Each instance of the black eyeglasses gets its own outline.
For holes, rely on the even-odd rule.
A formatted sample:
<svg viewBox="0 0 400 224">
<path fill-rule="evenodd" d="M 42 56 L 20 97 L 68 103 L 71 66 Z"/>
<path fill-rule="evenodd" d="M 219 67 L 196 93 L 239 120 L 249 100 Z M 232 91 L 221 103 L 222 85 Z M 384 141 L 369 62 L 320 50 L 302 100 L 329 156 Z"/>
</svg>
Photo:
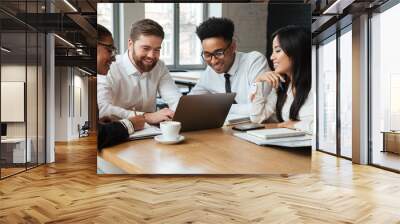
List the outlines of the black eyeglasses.
<svg viewBox="0 0 400 224">
<path fill-rule="evenodd" d="M 112 44 L 108 44 L 98 41 L 97 44 L 101 45 L 107 48 L 107 50 L 111 53 L 112 57 L 116 56 L 117 52 L 117 48 L 113 45 Z"/>
<path fill-rule="evenodd" d="M 225 55 L 226 50 L 230 47 L 232 42 L 230 42 L 227 47 L 223 49 L 217 50 L 216 51 L 212 53 L 202 51 L 204 52 L 201 53 L 201 58 L 202 56 L 203 60 L 207 61 L 211 61 L 213 56 L 214 57 L 217 59 L 223 59 Z"/>
</svg>

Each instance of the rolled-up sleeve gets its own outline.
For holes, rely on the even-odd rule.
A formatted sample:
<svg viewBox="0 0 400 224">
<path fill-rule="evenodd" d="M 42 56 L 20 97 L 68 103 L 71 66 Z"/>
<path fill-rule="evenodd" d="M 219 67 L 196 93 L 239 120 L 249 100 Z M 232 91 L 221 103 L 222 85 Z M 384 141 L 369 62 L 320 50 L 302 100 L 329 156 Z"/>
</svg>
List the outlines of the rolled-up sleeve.
<svg viewBox="0 0 400 224">
<path fill-rule="evenodd" d="M 277 95 L 275 89 L 271 90 L 269 89 L 270 87 L 266 85 L 265 84 L 263 88 L 257 88 L 254 99 L 253 100 L 251 106 L 250 118 L 252 122 L 257 123 L 261 123 L 269 118 L 275 113 L 276 107 Z M 269 92 L 267 96 L 265 96 L 265 92 Z"/>
<path fill-rule="evenodd" d="M 112 104 L 113 93 L 112 92 L 112 81 L 109 77 L 100 75 L 98 75 L 97 78 L 97 98 L 99 113 L 99 118 L 100 118 L 108 116 L 115 116 L 121 118 L 128 118 L 134 116 L 134 112 Z"/>
</svg>

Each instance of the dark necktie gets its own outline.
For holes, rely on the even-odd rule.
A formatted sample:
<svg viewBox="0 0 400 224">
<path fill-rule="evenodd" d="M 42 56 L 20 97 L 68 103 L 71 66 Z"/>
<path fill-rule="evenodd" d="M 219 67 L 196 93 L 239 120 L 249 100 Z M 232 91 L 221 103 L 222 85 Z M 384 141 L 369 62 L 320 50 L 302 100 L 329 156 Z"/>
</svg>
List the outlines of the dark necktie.
<svg viewBox="0 0 400 224">
<path fill-rule="evenodd" d="M 225 80 L 225 89 L 226 93 L 231 93 L 231 88 L 230 77 L 231 75 L 227 73 L 224 74 Z M 237 104 L 236 100 L 234 100 L 233 104 Z"/>
<path fill-rule="evenodd" d="M 227 73 L 224 74 L 225 80 L 225 87 L 226 93 L 231 93 L 231 88 L 230 77 L 231 75 Z"/>
</svg>

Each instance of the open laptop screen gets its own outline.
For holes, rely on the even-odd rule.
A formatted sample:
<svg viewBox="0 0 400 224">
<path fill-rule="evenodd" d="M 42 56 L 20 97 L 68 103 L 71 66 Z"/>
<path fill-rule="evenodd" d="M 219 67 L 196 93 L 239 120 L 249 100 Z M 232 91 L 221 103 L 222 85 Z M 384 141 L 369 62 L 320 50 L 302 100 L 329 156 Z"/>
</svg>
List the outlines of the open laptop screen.
<svg viewBox="0 0 400 224">
<path fill-rule="evenodd" d="M 224 123 L 224 122 L 235 99 L 236 93 L 217 93 L 215 94 L 191 95 L 182 96 L 181 97 L 174 115 L 173 120 L 181 122 L 181 131 L 190 131 L 217 128 L 221 127 Z"/>
</svg>

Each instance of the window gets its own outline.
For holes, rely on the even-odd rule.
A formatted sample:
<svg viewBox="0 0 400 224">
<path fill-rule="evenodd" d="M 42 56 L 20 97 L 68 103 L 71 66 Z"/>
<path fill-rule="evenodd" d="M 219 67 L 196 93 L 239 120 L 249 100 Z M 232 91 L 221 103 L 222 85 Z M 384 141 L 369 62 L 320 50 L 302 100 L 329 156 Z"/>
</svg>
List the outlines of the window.
<svg viewBox="0 0 400 224">
<path fill-rule="evenodd" d="M 145 3 L 145 17 L 152 19 L 156 21 L 163 27 L 165 35 L 162 45 L 161 53 L 160 58 L 168 65 L 174 65 L 174 59 L 175 55 L 174 48 L 174 4 L 172 3 Z"/>
<path fill-rule="evenodd" d="M 106 27 L 113 35 L 114 37 L 113 22 L 113 4 L 111 3 L 98 3 L 97 6 L 97 23 L 102 25 Z"/>
<path fill-rule="evenodd" d="M 351 26 L 349 26 L 347 30 L 343 31 L 339 39 L 340 51 L 340 145 L 340 155 L 350 158 L 352 157 L 352 35 Z"/>
<path fill-rule="evenodd" d="M 372 147 L 372 164 L 379 165 L 400 171 L 399 155 L 391 152 L 382 152 L 384 149 L 383 131 L 400 130 L 400 66 L 398 60 L 398 52 L 400 52 L 400 46 L 398 42 L 400 35 L 397 28 L 400 20 L 400 3 L 381 13 L 374 14 L 371 20 L 371 81 L 371 100 L 370 98 L 371 109 L 370 114 L 372 123 L 371 127 Z M 396 137 L 396 147 L 399 147 L 399 137 Z"/>
<path fill-rule="evenodd" d="M 179 4 L 175 3 L 145 3 L 145 17 L 155 20 L 164 28 L 165 38 L 162 45 L 161 58 L 171 69 L 188 68 L 202 68 L 206 66 L 201 59 L 201 44 L 195 33 L 196 28 L 206 17 L 206 3 L 183 3 Z"/>
<path fill-rule="evenodd" d="M 336 154 L 336 106 L 336 75 L 337 77 L 336 68 L 336 36 L 334 35 L 325 42 L 320 44 L 318 50 L 318 82 L 318 114 L 319 118 L 318 125 L 318 149 L 324 151 Z"/>
</svg>

